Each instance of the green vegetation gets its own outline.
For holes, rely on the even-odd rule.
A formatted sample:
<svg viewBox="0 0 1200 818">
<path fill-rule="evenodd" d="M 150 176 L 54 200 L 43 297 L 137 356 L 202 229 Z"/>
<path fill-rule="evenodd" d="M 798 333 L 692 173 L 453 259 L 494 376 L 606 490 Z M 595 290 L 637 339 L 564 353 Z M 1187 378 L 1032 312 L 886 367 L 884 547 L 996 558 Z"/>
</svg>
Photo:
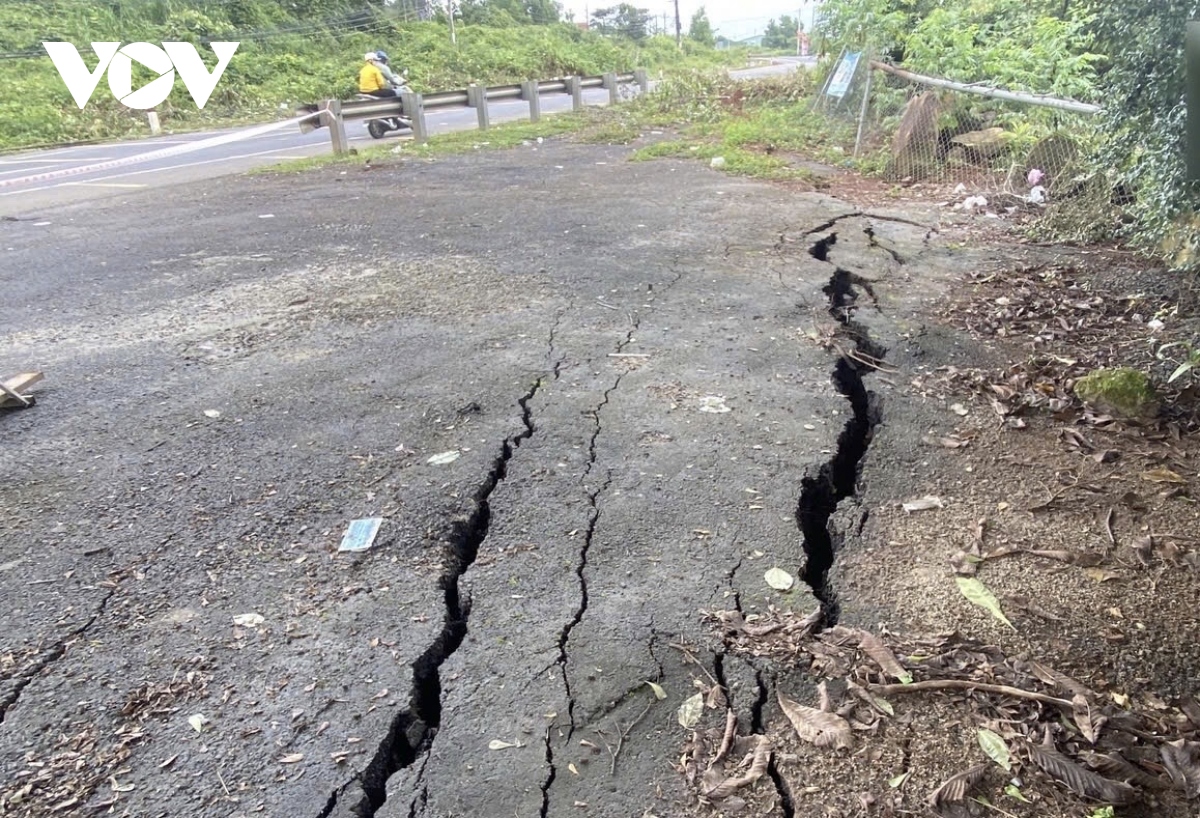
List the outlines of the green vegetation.
<svg viewBox="0 0 1200 818">
<path fill-rule="evenodd" d="M 1161 255 L 1178 269 L 1200 270 L 1200 217 L 1194 204 L 1198 191 L 1186 181 L 1183 148 L 1185 114 L 1183 45 L 1186 21 L 1196 18 L 1200 5 L 1194 0 L 860 0 L 828 0 L 821 6 L 825 17 L 822 33 L 834 46 L 867 47 L 882 57 L 918 72 L 946 76 L 959 81 L 992 83 L 1018 90 L 1056 94 L 1104 105 L 1098 120 L 1103 142 L 1073 170 L 1081 185 L 1100 195 L 1100 206 L 1112 199 L 1122 200 L 1124 219 L 1112 218 L 1111 208 L 1101 206 L 1059 220 L 1077 224 L 1076 238 L 1116 237 L 1136 248 Z"/>
<path fill-rule="evenodd" d="M 1074 386 L 1074 392 L 1078 397 L 1103 411 L 1125 418 L 1135 418 L 1152 417 L 1158 413 L 1159 401 L 1149 377 L 1141 371 L 1127 368 L 1097 370 L 1080 379 Z"/>
<path fill-rule="evenodd" d="M 689 158 L 711 164 L 715 158 L 723 172 L 760 178 L 813 180 L 810 171 L 795 166 L 797 158 L 810 158 L 844 165 L 847 159 L 836 143 L 845 136 L 845 128 L 811 111 L 812 78 L 805 72 L 749 84 L 738 82 L 712 72 L 693 72 L 679 75 L 664 83 L 656 93 L 636 100 L 629 107 L 642 122 L 651 126 L 671 126 L 681 137 L 646 146 L 634 153 L 634 159 L 640 161 L 666 157 Z"/>
<path fill-rule="evenodd" d="M 111 0 L 100 5 L 89 0 L 5 0 L 0 9 L 0 149 L 147 134 L 145 113 L 127 109 L 111 98 L 104 79 L 85 110 L 77 108 L 40 43 L 65 40 L 80 46 L 86 63 L 95 65 L 87 44 L 93 41 L 182 41 L 194 43 L 211 68 L 215 61 L 205 42 L 228 40 L 242 43 L 206 108 L 199 112 L 180 82 L 158 113 L 164 128 L 173 131 L 289 116 L 296 104 L 352 95 L 364 51 L 386 49 L 395 68 L 408 68 L 410 85 L 420 93 L 462 87 L 472 82 L 490 85 L 572 74 L 592 75 L 641 67 L 666 72 L 738 61 L 745 52 L 718 52 L 689 38 L 681 51 L 671 37 L 628 37 L 618 30 L 603 34 L 558 22 L 559 6 L 550 0 L 473 0 L 463 4 L 452 43 L 447 19 L 418 21 L 406 0 L 369 5 L 349 0 L 225 0 L 217 4 L 200 0 Z"/>
</svg>

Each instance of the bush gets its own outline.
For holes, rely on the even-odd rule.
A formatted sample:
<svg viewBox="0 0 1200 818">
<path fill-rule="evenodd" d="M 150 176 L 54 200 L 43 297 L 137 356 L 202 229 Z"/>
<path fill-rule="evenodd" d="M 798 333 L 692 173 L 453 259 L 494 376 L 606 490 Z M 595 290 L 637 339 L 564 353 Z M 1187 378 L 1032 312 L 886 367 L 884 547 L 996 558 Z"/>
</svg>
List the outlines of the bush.
<svg viewBox="0 0 1200 818">
<path fill-rule="evenodd" d="M 103 79 L 86 111 L 78 110 L 41 45 L 42 40 L 61 40 L 81 44 L 94 41 L 179 40 L 200 44 L 208 38 L 240 41 L 238 51 L 205 109 L 198 112 L 180 83 L 158 112 L 164 128 L 169 130 L 290 113 L 295 105 L 327 98 L 352 97 L 363 52 L 381 47 L 389 52 L 394 67 L 408 67 L 410 85 L 418 92 L 444 91 L 474 83 L 492 85 L 573 74 L 593 75 L 636 68 L 679 70 L 740 59 L 743 51 L 720 52 L 686 40 L 682 52 L 671 38 L 653 37 L 638 43 L 580 30 L 572 24 L 456 25 L 456 44 L 451 44 L 447 23 L 434 21 L 407 22 L 381 10 L 363 19 L 360 4 L 349 0 L 295 0 L 287 5 L 266 0 L 229 0 L 220 4 L 195 0 L 155 3 L 144 0 L 113 0 L 99 5 L 87 0 L 58 0 L 53 4 L 22 0 L 8 0 L 0 5 L 0 54 L 32 53 L 27 59 L 0 59 L 0 113 L 0 149 L 146 133 L 144 112 L 127 110 L 109 100 Z M 502 15 L 485 15 L 488 23 L 500 22 Z M 349 9 L 361 16 L 347 23 Z"/>
</svg>

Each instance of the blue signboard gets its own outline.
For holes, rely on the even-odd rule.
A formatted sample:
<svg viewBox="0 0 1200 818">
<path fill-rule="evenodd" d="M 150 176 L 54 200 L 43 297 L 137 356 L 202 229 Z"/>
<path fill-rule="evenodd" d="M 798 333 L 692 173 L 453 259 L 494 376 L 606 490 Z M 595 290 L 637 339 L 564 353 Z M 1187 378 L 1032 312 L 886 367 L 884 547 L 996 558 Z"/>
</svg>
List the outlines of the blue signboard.
<svg viewBox="0 0 1200 818">
<path fill-rule="evenodd" d="M 857 64 L 862 52 L 852 52 L 845 54 L 832 78 L 826 95 L 841 99 L 848 93 L 850 83 L 856 71 Z"/>
</svg>

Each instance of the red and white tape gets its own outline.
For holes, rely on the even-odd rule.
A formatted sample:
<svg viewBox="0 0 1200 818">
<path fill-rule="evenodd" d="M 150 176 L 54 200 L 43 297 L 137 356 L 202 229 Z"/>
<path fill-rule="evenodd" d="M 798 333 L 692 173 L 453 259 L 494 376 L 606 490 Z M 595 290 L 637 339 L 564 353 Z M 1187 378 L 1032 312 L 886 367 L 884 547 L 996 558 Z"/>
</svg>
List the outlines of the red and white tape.
<svg viewBox="0 0 1200 818">
<path fill-rule="evenodd" d="M 233 132 L 188 143 L 132 156 L 90 164 L 52 170 L 30 175 L 0 181 L 0 188 L 54 181 L 58 179 L 116 168 L 183 154 L 251 138 L 290 126 L 320 114 L 318 112 L 270 124 Z"/>
</svg>

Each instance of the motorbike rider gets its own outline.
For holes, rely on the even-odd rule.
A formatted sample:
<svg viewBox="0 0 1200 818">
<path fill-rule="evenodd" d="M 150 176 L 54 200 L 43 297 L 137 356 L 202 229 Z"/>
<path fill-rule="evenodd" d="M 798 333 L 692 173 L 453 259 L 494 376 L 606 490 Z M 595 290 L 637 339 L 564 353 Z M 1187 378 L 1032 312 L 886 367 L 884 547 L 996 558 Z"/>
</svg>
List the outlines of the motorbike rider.
<svg viewBox="0 0 1200 818">
<path fill-rule="evenodd" d="M 364 57 L 364 64 L 359 72 L 358 87 L 359 93 L 378 98 L 393 98 L 398 96 L 398 91 L 393 87 L 389 87 L 388 79 L 380 68 L 377 52 L 368 52 Z"/>
<path fill-rule="evenodd" d="M 388 55 L 382 49 L 375 52 L 377 60 L 376 66 L 383 75 L 388 84 L 398 93 L 404 88 L 404 80 L 394 72 L 390 66 Z"/>
</svg>

